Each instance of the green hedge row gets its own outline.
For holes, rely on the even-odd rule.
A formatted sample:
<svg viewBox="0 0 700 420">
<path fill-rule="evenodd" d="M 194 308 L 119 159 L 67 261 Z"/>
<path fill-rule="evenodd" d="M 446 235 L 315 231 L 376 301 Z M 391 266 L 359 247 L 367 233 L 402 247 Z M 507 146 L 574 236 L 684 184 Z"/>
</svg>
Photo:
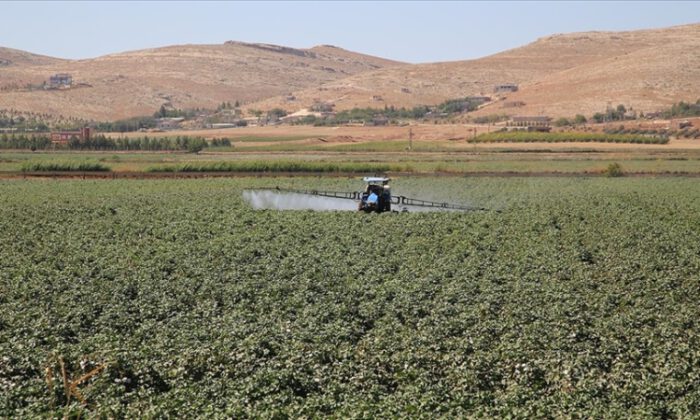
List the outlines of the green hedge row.
<svg viewBox="0 0 700 420">
<path fill-rule="evenodd" d="M 26 162 L 21 167 L 22 172 L 56 171 L 95 172 L 107 172 L 111 171 L 111 168 L 99 162 Z"/>
<path fill-rule="evenodd" d="M 315 162 L 273 161 L 252 161 L 248 162 L 229 162 L 207 163 L 188 163 L 172 165 L 151 167 L 146 170 L 149 172 L 355 172 L 359 173 L 372 172 L 382 172 L 389 171 L 393 169 L 390 165 L 383 164 L 363 163 L 337 163 Z"/>
<path fill-rule="evenodd" d="M 666 136 L 651 136 L 624 134 L 591 133 L 571 132 L 554 133 L 513 131 L 514 132 L 496 132 L 483 134 L 468 141 L 472 143 L 505 142 L 545 142 L 549 143 L 570 142 L 592 142 L 615 143 L 654 144 L 667 144 L 669 140 Z"/>
</svg>

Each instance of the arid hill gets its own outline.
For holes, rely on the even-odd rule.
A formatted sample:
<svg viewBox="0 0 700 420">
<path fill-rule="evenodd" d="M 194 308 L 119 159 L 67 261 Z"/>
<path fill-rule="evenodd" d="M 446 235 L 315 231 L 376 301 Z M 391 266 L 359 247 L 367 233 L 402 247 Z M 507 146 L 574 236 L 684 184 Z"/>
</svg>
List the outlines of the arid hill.
<svg viewBox="0 0 700 420">
<path fill-rule="evenodd" d="M 0 49 L 0 59 L 10 63 L 0 67 L 0 108 L 99 120 L 110 120 L 152 113 L 163 105 L 179 108 L 214 107 L 224 101 L 244 103 L 244 109 L 268 110 L 278 106 L 292 112 L 308 108 L 317 101 L 334 103 L 336 110 L 365 107 L 433 105 L 445 100 L 474 95 L 493 96 L 496 100 L 472 114 L 476 116 L 490 114 L 572 116 L 579 113 L 588 116 L 619 104 L 645 113 L 665 108 L 678 100 L 695 101 L 700 97 L 700 54 L 700 23 L 661 29 L 620 32 L 592 32 L 552 35 L 523 46 L 475 60 L 410 65 L 351 52 L 332 46 L 298 49 L 273 45 L 230 42 L 220 45 L 184 45 L 121 53 L 85 60 L 59 60 L 8 49 Z M 44 90 L 42 85 L 53 73 L 71 73 L 74 84 L 70 90 Z M 494 85 L 514 82 L 519 88 L 517 92 L 494 95 Z"/>
<path fill-rule="evenodd" d="M 633 111 L 647 113 L 664 109 L 681 100 L 695 102 L 700 96 L 700 55 L 692 52 L 700 50 L 700 30 L 696 39 L 671 42 L 664 46 L 656 45 L 613 57 L 582 65 L 546 76 L 523 85 L 519 91 L 509 95 L 507 101 L 526 103 L 517 112 L 522 115 L 545 115 L 569 117 L 579 114 L 590 116 L 597 112 L 604 112 L 608 106 L 615 107 L 620 104 Z M 515 110 L 503 108 L 502 102 L 477 111 L 475 115 L 485 115 Z"/>
<path fill-rule="evenodd" d="M 135 51 L 84 60 L 55 60 L 7 49 L 0 50 L 0 59 L 6 55 L 13 64 L 0 68 L 0 109 L 13 109 L 99 120 L 111 120 L 133 116 L 151 114 L 163 105 L 179 108 L 214 107 L 224 101 L 250 102 L 291 92 L 360 73 L 402 63 L 356 53 L 330 46 L 321 46 L 308 49 L 299 49 L 263 44 L 249 44 L 230 41 L 220 45 L 185 45 Z M 69 73 L 73 79 L 73 87 L 69 89 L 46 90 L 41 85 L 55 73 Z"/>
<path fill-rule="evenodd" d="M 385 68 L 327 83 L 319 87 L 295 92 L 296 103 L 290 103 L 283 98 L 273 98 L 254 105 L 263 109 L 279 106 L 289 109 L 311 105 L 315 101 L 333 102 L 338 110 L 361 107 L 433 105 L 448 99 L 480 94 L 492 96 L 495 84 L 514 83 L 519 85 L 519 92 L 502 95 L 506 98 L 487 106 L 475 114 L 532 114 L 558 116 L 572 116 L 578 113 L 587 115 L 604 110 L 608 103 L 621 104 L 647 112 L 662 108 L 678 100 L 696 100 L 700 95 L 700 76 L 699 55 L 695 53 L 700 47 L 700 23 L 663 29 L 622 32 L 592 32 L 554 35 L 542 38 L 530 44 L 480 59 Z M 507 107 L 517 102 L 524 103 L 523 107 Z"/>
<path fill-rule="evenodd" d="M 0 68 L 32 65 L 37 65 L 56 64 L 66 61 L 61 59 L 35 54 L 19 50 L 8 48 L 0 47 Z"/>
</svg>

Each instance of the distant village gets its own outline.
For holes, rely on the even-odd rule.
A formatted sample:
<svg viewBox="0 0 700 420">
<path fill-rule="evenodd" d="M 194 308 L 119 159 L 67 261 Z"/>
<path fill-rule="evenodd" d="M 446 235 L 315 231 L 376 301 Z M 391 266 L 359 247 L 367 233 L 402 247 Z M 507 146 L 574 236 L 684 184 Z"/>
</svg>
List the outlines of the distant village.
<svg viewBox="0 0 700 420">
<path fill-rule="evenodd" d="M 30 120 L 22 116 L 15 119 L 0 112 L 0 133 L 35 131 L 45 132 L 47 128 L 54 128 L 50 139 L 57 144 L 65 143 L 74 138 L 87 142 L 95 131 L 106 132 L 124 132 L 128 131 L 155 132 L 196 129 L 224 129 L 236 127 L 282 125 L 369 126 L 403 125 L 413 121 L 428 123 L 470 123 L 495 125 L 502 131 L 550 132 L 555 127 L 579 126 L 588 122 L 595 123 L 635 120 L 651 120 L 665 117 L 663 112 L 659 111 L 643 114 L 619 104 L 615 109 L 608 104 L 607 109 L 588 117 L 581 115 L 570 118 L 554 119 L 546 115 L 516 115 L 496 114 L 480 117 L 471 117 L 469 113 L 497 103 L 500 109 L 511 110 L 526 106 L 525 102 L 508 100 L 509 93 L 518 92 L 519 86 L 513 82 L 494 85 L 490 95 L 480 94 L 449 100 L 435 106 L 419 106 L 409 109 L 381 106 L 384 101 L 381 95 L 373 95 L 368 99 L 377 103 L 378 107 L 358 108 L 350 110 L 336 111 L 334 103 L 317 100 L 308 108 L 290 113 L 280 107 L 265 111 L 248 109 L 244 111 L 239 102 L 223 102 L 215 109 L 180 110 L 167 103 L 151 116 L 137 117 L 111 123 L 97 123 L 86 121 L 67 122 L 76 129 L 58 130 L 41 121 L 41 116 Z M 70 73 L 55 73 L 40 85 L 43 90 L 66 90 L 90 86 L 86 83 L 77 83 Z M 676 121 L 666 129 L 683 129 L 692 126 L 689 121 Z M 287 102 L 294 102 L 297 98 L 291 93 L 285 97 Z M 696 111 L 700 116 L 700 104 L 690 104 Z M 35 121 L 33 125 L 26 121 Z"/>
<path fill-rule="evenodd" d="M 369 116 L 355 112 L 354 117 L 336 121 L 337 117 L 344 113 L 336 111 L 333 103 L 317 100 L 309 107 L 289 114 L 284 109 L 276 108 L 266 112 L 253 110 L 249 110 L 246 116 L 240 106 L 223 103 L 214 111 L 198 110 L 188 115 L 183 111 L 165 109 L 157 116 L 155 127 L 143 129 L 161 131 L 188 129 L 218 129 L 251 126 L 320 124 L 362 126 L 382 126 L 394 124 L 400 124 L 404 121 L 419 119 L 427 121 L 440 121 L 450 117 L 477 109 L 493 100 L 491 96 L 475 95 L 444 102 L 448 106 L 425 106 L 419 117 L 402 115 L 396 119 L 393 114 L 397 114 L 394 109 L 390 110 L 379 108 Z M 535 129 L 540 131 L 546 129 L 541 117 L 531 118 L 519 118 L 519 123 L 512 125 L 513 129 Z M 500 95 L 518 90 L 518 85 L 510 82 L 494 86 L 494 95 Z M 372 95 L 371 100 L 375 102 L 383 102 L 381 95 Z M 287 102 L 294 102 L 297 98 L 291 93 L 285 97 Z M 536 121 L 530 125 L 524 125 L 523 121 Z"/>
</svg>

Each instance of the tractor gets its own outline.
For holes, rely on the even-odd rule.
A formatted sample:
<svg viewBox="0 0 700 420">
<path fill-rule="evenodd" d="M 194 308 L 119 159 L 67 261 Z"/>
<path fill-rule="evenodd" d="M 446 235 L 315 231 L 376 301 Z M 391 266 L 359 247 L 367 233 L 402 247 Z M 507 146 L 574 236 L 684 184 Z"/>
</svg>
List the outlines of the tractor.
<svg viewBox="0 0 700 420">
<path fill-rule="evenodd" d="M 390 179 L 381 177 L 366 177 L 362 179 L 367 183 L 365 190 L 360 196 L 360 200 L 358 204 L 358 210 L 366 212 L 374 212 L 379 213 L 391 211 L 392 198 L 389 183 Z"/>
<path fill-rule="evenodd" d="M 353 200 L 358 202 L 357 210 L 368 213 L 398 212 L 391 207 L 401 207 L 401 212 L 407 212 L 411 207 L 416 208 L 431 208 L 437 210 L 485 211 L 490 209 L 442 202 L 436 202 L 411 198 L 403 196 L 392 196 L 389 183 L 391 179 L 387 177 L 364 177 L 363 181 L 367 184 L 362 192 L 347 192 L 291 189 L 282 189 L 278 187 L 270 190 L 275 192 L 282 193 L 300 194 L 312 196 L 318 196 L 339 199 L 346 199 Z"/>
</svg>

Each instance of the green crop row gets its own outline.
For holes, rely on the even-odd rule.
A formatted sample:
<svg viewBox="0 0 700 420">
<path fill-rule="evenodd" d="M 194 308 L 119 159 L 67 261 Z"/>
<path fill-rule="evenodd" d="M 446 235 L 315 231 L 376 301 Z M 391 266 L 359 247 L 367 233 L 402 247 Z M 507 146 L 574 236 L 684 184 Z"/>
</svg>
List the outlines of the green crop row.
<svg viewBox="0 0 700 420">
<path fill-rule="evenodd" d="M 667 144 L 669 140 L 666 136 L 651 136 L 624 134 L 591 133 L 575 132 L 560 132 L 556 133 L 538 132 L 510 131 L 512 132 L 500 132 L 486 133 L 468 141 L 472 143 L 501 142 L 545 142 L 549 143 L 570 142 L 592 142 L 615 143 L 654 144 Z"/>
<path fill-rule="evenodd" d="M 359 162 L 343 163 L 286 161 L 242 161 L 236 162 L 196 163 L 187 163 L 172 165 L 164 165 L 151 167 L 146 170 L 149 172 L 321 172 L 325 173 L 336 172 L 363 173 L 370 172 L 383 172 L 395 170 L 395 166 L 389 164 L 377 163 L 363 163 Z"/>
<path fill-rule="evenodd" d="M 111 171 L 111 168 L 99 162 L 87 162 L 83 161 L 65 162 L 56 161 L 36 162 L 29 161 L 22 164 L 21 169 L 22 172 L 63 171 L 94 172 L 106 172 Z"/>
<path fill-rule="evenodd" d="M 359 178 L 324 177 L 251 178 L 183 180 L 0 180 L 0 418 L 654 418 L 695 418 L 700 410 L 700 286 L 700 185 L 695 178 L 396 178 L 391 190 L 398 195 L 491 208 L 500 212 L 366 214 L 358 212 L 253 210 L 243 197 L 244 189 L 279 188 L 357 191 L 364 185 Z"/>
</svg>

